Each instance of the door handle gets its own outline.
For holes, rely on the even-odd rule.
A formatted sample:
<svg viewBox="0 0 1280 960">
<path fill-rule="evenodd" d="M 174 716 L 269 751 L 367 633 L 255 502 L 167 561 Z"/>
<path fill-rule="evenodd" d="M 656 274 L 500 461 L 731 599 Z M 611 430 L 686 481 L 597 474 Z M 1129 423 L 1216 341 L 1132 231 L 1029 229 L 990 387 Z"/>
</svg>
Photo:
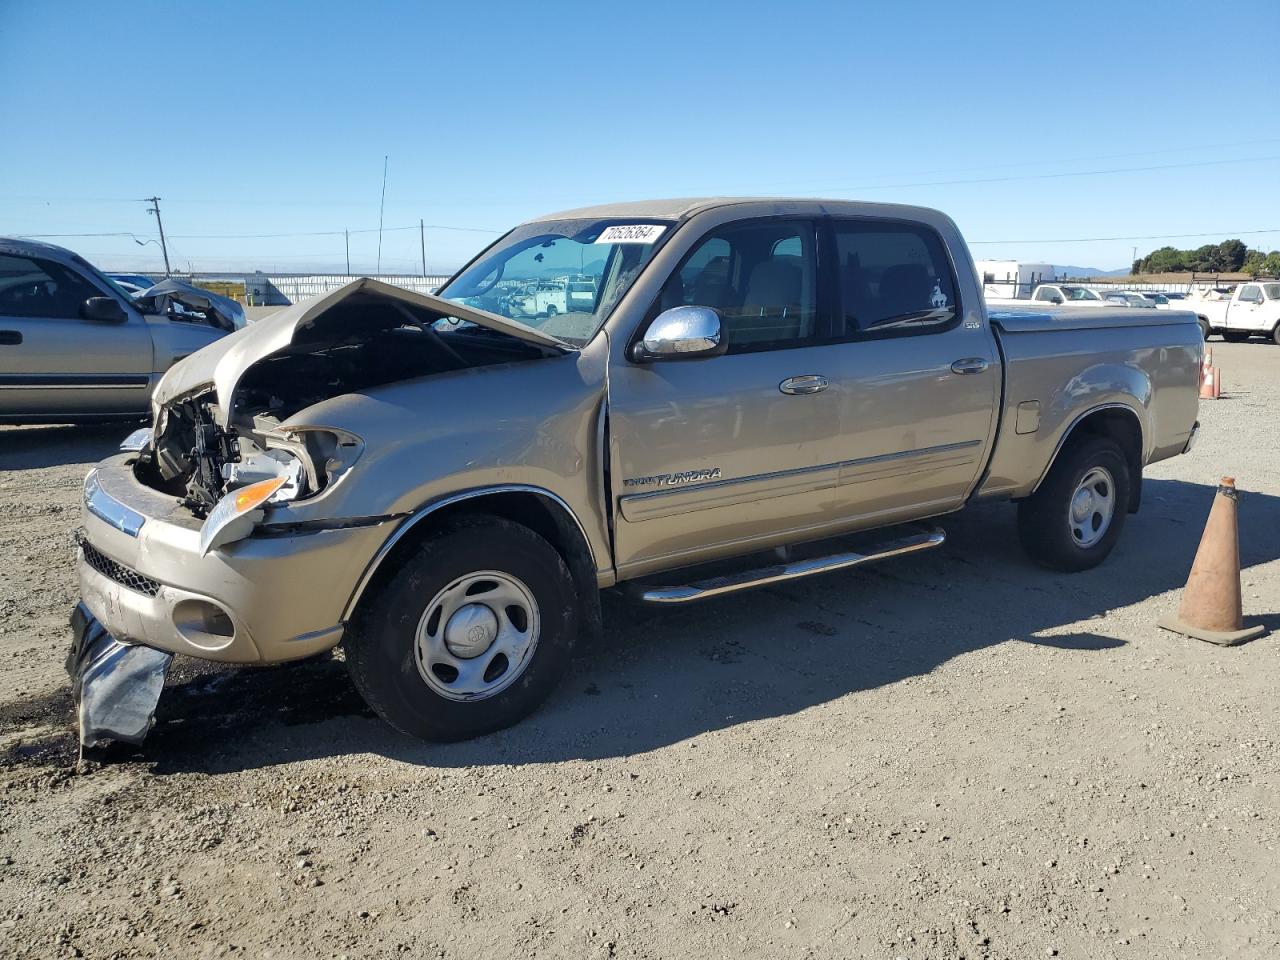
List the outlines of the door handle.
<svg viewBox="0 0 1280 960">
<path fill-rule="evenodd" d="M 13 330 L 0 330 L 0 345 L 19 345 L 24 341 L 21 332 Z"/>
<path fill-rule="evenodd" d="M 819 393 L 826 389 L 829 385 L 827 378 L 817 375 L 804 375 L 789 378 L 779 383 L 779 389 L 782 393 L 790 395 L 810 395 Z"/>
<path fill-rule="evenodd" d="M 981 358 L 966 358 L 955 361 L 951 365 L 951 369 L 954 373 L 962 375 L 980 373 L 986 371 L 989 365 L 988 360 Z"/>
</svg>

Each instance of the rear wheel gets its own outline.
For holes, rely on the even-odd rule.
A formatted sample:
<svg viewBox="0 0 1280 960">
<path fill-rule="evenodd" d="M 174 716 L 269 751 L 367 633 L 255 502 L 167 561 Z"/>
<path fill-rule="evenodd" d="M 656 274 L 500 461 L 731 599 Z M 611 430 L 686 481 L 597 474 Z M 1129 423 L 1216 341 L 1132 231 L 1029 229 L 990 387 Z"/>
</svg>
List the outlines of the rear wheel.
<svg viewBox="0 0 1280 960">
<path fill-rule="evenodd" d="M 435 741 L 461 740 L 509 726 L 530 713 L 551 692 L 567 667 L 576 634 L 577 594 L 563 558 L 547 541 L 526 527 L 498 518 L 474 517 L 458 519 L 418 548 L 364 608 L 343 642 L 354 685 L 373 709 L 391 725 L 412 736 Z"/>
<path fill-rule="evenodd" d="M 1018 529 L 1021 542 L 1028 555 L 1039 564 L 1054 569 L 1073 572 L 1091 568 L 1104 561 L 1115 545 L 1127 515 L 1131 482 L 1127 461 L 1119 445 L 1109 438 L 1087 435 L 1070 442 L 1061 452 L 1049 474 L 1036 493 L 1018 505 Z"/>
<path fill-rule="evenodd" d="M 1203 318 L 1199 318 L 1199 323 L 1202 333 L 1202 337 L 1206 342 L 1213 332 L 1207 320 Z"/>
</svg>

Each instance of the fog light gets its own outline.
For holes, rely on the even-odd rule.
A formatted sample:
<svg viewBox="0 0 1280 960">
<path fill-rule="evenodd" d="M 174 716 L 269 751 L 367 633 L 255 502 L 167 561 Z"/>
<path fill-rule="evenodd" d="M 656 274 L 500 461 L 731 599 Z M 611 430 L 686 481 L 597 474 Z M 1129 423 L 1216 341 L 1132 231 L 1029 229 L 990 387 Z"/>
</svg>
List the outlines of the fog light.
<svg viewBox="0 0 1280 960">
<path fill-rule="evenodd" d="M 235 626 L 229 614 L 218 605 L 209 601 L 196 599 L 184 599 L 174 606 L 172 617 L 174 625 L 180 635 L 195 647 L 211 651 L 223 649 L 231 644 L 235 637 Z"/>
</svg>

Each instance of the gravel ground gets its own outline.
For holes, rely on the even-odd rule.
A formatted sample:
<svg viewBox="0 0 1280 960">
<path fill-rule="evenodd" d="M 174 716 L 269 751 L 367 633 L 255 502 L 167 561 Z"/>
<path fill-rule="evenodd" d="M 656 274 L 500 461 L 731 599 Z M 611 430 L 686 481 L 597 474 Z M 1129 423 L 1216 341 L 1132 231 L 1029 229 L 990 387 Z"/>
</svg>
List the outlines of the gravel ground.
<svg viewBox="0 0 1280 960">
<path fill-rule="evenodd" d="M 365 711 L 336 658 L 279 668 L 225 669 L 178 661 L 161 705 L 158 727 L 142 750 L 116 748 L 77 764 L 63 661 L 74 594 L 72 540 L 83 473 L 119 439 L 121 427 L 0 429 L 0 624 L 0 955 L 7 957 L 770 957 L 1276 957 L 1279 951 L 1280 679 L 1275 636 L 1223 650 L 1155 629 L 1156 618 L 1176 605 L 1220 474 L 1240 478 L 1246 615 L 1280 630 L 1280 347 L 1214 344 L 1230 397 L 1202 405 L 1199 448 L 1150 470 L 1143 507 L 1102 569 L 1068 577 L 1033 569 L 1019 553 L 1009 506 L 985 506 L 945 520 L 949 543 L 940 551 L 688 609 L 653 613 L 609 602 L 604 641 L 583 653 L 550 704 L 515 729 L 461 745 L 430 746 L 399 736 Z"/>
</svg>

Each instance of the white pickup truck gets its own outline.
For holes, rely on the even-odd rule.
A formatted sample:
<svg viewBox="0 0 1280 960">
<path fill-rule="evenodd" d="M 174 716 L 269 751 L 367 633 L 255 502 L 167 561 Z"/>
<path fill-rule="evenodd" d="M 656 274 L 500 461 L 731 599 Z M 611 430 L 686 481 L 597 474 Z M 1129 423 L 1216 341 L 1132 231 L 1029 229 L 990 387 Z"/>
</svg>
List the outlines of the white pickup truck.
<svg viewBox="0 0 1280 960">
<path fill-rule="evenodd" d="M 1280 345 L 1280 281 L 1245 282 L 1236 287 L 1229 298 L 1215 298 L 1212 293 L 1189 296 L 1178 305 L 1179 309 L 1189 310 L 1197 314 L 1205 339 L 1214 334 L 1220 334 L 1227 342 L 1242 342 L 1254 336 L 1265 336 Z"/>
</svg>

